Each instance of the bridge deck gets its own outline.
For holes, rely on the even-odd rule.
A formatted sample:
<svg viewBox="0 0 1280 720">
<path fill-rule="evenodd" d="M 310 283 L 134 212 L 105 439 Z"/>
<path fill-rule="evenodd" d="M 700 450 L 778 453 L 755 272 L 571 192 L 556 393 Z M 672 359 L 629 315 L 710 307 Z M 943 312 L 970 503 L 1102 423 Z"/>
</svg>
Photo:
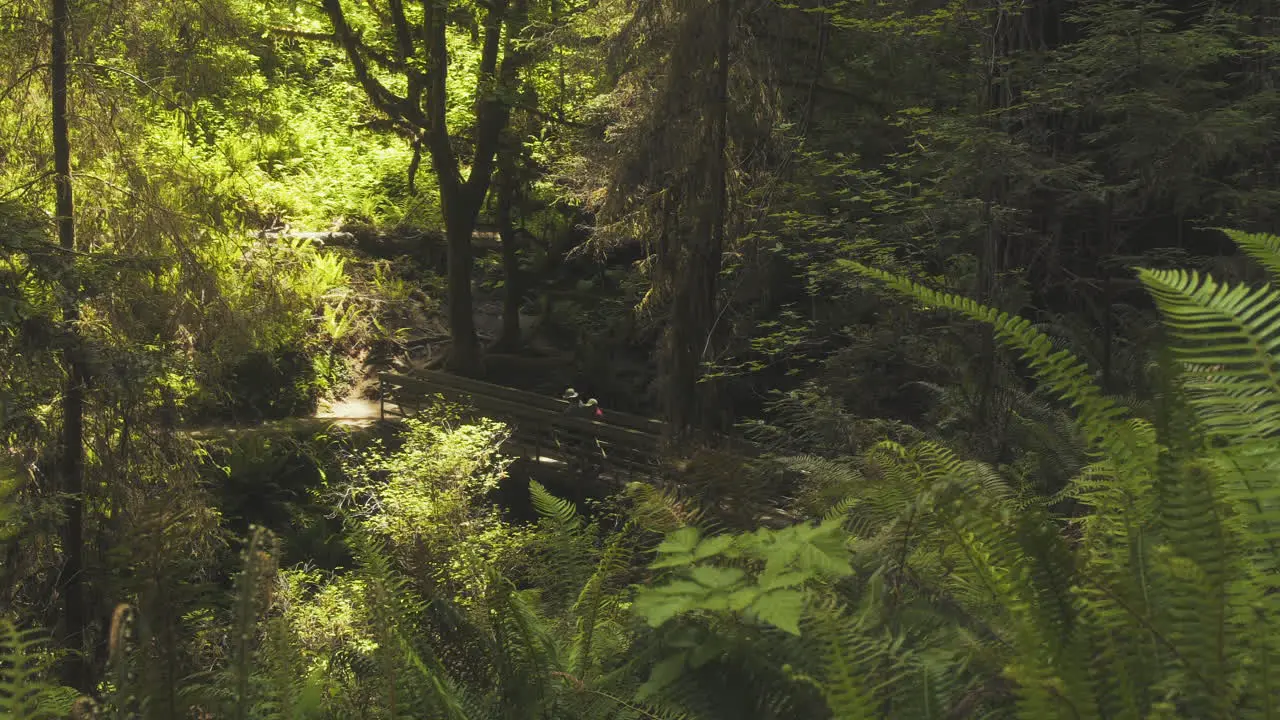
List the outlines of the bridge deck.
<svg viewBox="0 0 1280 720">
<path fill-rule="evenodd" d="M 480 415 L 504 422 L 512 431 L 505 449 L 530 460 L 593 468 L 615 477 L 640 478 L 652 475 L 656 470 L 665 425 L 659 421 L 630 414 L 607 410 L 599 421 L 567 415 L 569 403 L 562 400 L 440 372 L 420 372 L 411 377 L 392 373 L 379 373 L 382 417 L 405 416 L 430 404 L 432 398 L 440 398 L 472 407 Z"/>
</svg>

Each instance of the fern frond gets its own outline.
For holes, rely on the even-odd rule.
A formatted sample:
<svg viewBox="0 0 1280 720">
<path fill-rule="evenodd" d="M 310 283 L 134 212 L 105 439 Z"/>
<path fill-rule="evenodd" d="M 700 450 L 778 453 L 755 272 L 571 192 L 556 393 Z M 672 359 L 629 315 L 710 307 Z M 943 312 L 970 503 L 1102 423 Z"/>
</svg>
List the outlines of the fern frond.
<svg viewBox="0 0 1280 720">
<path fill-rule="evenodd" d="M 627 486 L 626 493 L 633 503 L 631 517 L 640 529 L 664 535 L 682 527 L 691 526 L 699 527 L 704 531 L 709 530 L 704 525 L 704 512 L 695 502 L 681 497 L 673 490 L 661 488 L 646 483 L 634 482 Z"/>
<path fill-rule="evenodd" d="M 576 506 L 570 501 L 557 497 L 546 490 L 544 486 L 531 479 L 529 483 L 531 497 L 534 508 L 541 516 L 550 522 L 561 532 L 572 535 L 582 530 L 583 523 L 577 512 Z"/>
<path fill-rule="evenodd" d="M 550 674 L 558 665 L 550 624 L 538 614 L 532 604 L 507 581 L 493 573 L 489 581 L 490 595 L 488 601 L 493 643 L 492 659 L 496 672 L 494 692 L 502 718 L 537 718 L 542 716 L 548 698 L 552 692 L 549 686 Z"/>
<path fill-rule="evenodd" d="M 283 720 L 299 720 L 316 717 L 323 702 L 323 688 L 317 674 L 309 670 L 306 661 L 284 617 L 274 617 L 268 621 L 265 640 L 261 649 L 262 663 L 266 665 L 264 694 L 267 699 L 256 708 L 258 717 L 277 717 Z"/>
<path fill-rule="evenodd" d="M 1184 366 L 1183 380 L 1189 399 L 1206 431 L 1242 443 L 1271 440 L 1280 435 L 1280 293 L 1267 286 L 1255 289 L 1242 285 L 1230 286 L 1192 271 L 1139 269 L 1139 277 L 1154 298 L 1175 341 L 1172 351 Z"/>
<path fill-rule="evenodd" d="M 877 692 L 895 681 L 896 677 L 876 677 L 880 673 L 875 672 L 885 659 L 883 646 L 865 635 L 860 624 L 840 608 L 827 606 L 817 609 L 812 620 L 806 626 L 806 636 L 816 645 L 823 660 L 821 679 L 813 682 L 819 687 L 834 717 L 843 720 L 881 720 L 881 698 L 877 698 Z"/>
<path fill-rule="evenodd" d="M 627 525 L 611 538 L 602 555 L 595 571 L 583 587 L 571 612 L 576 628 L 569 655 L 569 672 L 578 678 L 587 679 L 598 669 L 593 666 L 593 644 L 601 623 L 608 619 L 620 603 L 620 597 L 609 593 L 609 582 L 629 569 L 632 554 L 628 545 L 630 525 Z"/>
<path fill-rule="evenodd" d="M 822 516 L 822 520 L 826 521 L 849 515 L 859 504 L 860 498 L 855 495 L 850 495 L 842 498 L 832 505 Z"/>
<path fill-rule="evenodd" d="M 1253 259 L 1268 271 L 1272 282 L 1280 284 L 1280 237 L 1263 233 L 1248 233 L 1232 229 L 1220 229 Z"/>
<path fill-rule="evenodd" d="M 0 717 L 15 720 L 53 720 L 67 716 L 79 695 L 75 691 L 47 680 L 50 656 L 45 633 L 35 630 L 19 630 L 8 618 L 0 618 Z"/>
<path fill-rule="evenodd" d="M 256 642 L 255 631 L 259 616 L 269 604 L 265 590 L 271 581 L 275 569 L 274 536 L 267 529 L 255 526 L 242 556 L 243 568 L 236 578 L 234 613 L 231 629 L 231 654 L 229 674 L 232 685 L 229 700 L 229 715 L 240 720 L 248 720 L 254 702 L 251 681 L 255 664 Z"/>
<path fill-rule="evenodd" d="M 820 516 L 825 520 L 844 514 L 847 509 L 845 501 L 867 481 L 855 458 L 829 458 L 810 455 L 777 458 L 777 462 L 785 469 L 800 476 L 800 486 L 795 509 L 805 516 Z"/>
<path fill-rule="evenodd" d="M 1041 382 L 1076 409 L 1079 425 L 1085 434 L 1093 451 L 1120 460 L 1141 464 L 1146 455 L 1143 451 L 1147 444 L 1140 438 L 1132 438 L 1132 426 L 1125 422 L 1127 411 L 1102 392 L 1093 381 L 1090 369 L 1066 350 L 1055 350 L 1053 338 L 1035 329 L 1031 321 L 981 304 L 968 298 L 934 290 L 903 277 L 851 261 L 842 261 L 842 266 L 856 273 L 881 282 L 898 293 L 914 298 L 923 304 L 950 309 L 992 326 L 997 336 L 1003 343 L 1020 351 Z"/>
</svg>

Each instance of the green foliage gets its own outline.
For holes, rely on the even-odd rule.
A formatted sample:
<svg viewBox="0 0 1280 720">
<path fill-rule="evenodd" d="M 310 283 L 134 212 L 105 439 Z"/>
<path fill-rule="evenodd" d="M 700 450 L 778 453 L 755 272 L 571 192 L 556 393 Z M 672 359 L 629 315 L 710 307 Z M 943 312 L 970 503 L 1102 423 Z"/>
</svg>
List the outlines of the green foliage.
<svg viewBox="0 0 1280 720">
<path fill-rule="evenodd" d="M 681 579 L 646 590 L 637 596 L 635 607 L 651 626 L 657 626 L 683 613 L 701 610 L 730 610 L 794 634 L 799 634 L 799 621 L 807 602 L 803 587 L 811 581 L 833 581 L 853 573 L 845 558 L 843 538 L 839 532 L 840 520 L 836 519 L 814 526 L 798 525 L 777 531 L 762 529 L 747 535 L 722 535 L 702 539 L 695 528 L 684 528 L 671 534 L 656 549 L 660 556 L 651 568 L 684 568 Z M 722 566 L 705 562 L 717 558 L 745 563 L 749 569 Z"/>
<path fill-rule="evenodd" d="M 89 590 L 134 609 L 112 628 L 102 715 L 174 719 L 198 706 L 227 717 L 508 718 L 1261 718 L 1275 715 L 1277 467 L 1277 290 L 1165 267 L 1186 254 L 1150 252 L 1166 228 L 1193 252 L 1213 247 L 1183 230 L 1226 219 L 1274 230 L 1272 32 L 1262 7 L 1144 7 L 1089 0 L 1060 20 L 1043 6 L 733 5 L 732 70 L 723 93 L 711 92 L 719 4 L 535 3 L 499 55 L 523 55 L 519 77 L 481 80 L 487 6 L 463 1 L 435 15 L 450 63 L 447 84 L 409 87 L 424 57 L 395 58 L 403 36 L 369 3 L 345 3 L 376 78 L 396 93 L 441 97 L 440 117 L 386 131 L 316 8 L 241 0 L 129 1 L 76 8 L 72 117 L 81 248 L 66 254 L 49 243 L 48 93 L 41 80 L 47 7 L 24 1 L 5 6 L 0 124 L 0 400 L 0 464 L 22 480 L 0 483 L 5 618 L 45 616 L 58 563 L 56 451 L 63 350 L 82 354 L 90 371 L 87 426 Z M 346 382 L 346 359 L 377 334 L 432 325 L 437 299 L 418 314 L 411 283 L 344 251 L 289 237 L 288 229 L 441 224 L 430 172 L 404 177 L 425 129 L 439 130 L 441 156 L 472 154 L 487 107 L 524 143 L 517 214 L 550 266 L 584 222 L 599 222 L 591 241 L 638 248 L 620 298 L 546 302 L 573 325 L 591 364 L 615 368 L 614 329 L 644 349 L 654 333 L 703 315 L 684 345 L 723 398 L 769 396 L 771 423 L 754 426 L 790 474 L 766 485 L 740 459 L 705 453 L 679 488 L 634 484 L 617 504 L 576 506 L 530 483 L 537 524 L 506 523 L 490 498 L 507 471 L 501 426 L 440 409 L 410 423 L 401 448 L 364 452 L 337 483 L 352 567 L 276 572 L 281 550 L 254 532 L 231 594 L 217 589 L 220 515 L 187 479 L 193 447 L 175 438 L 182 421 L 221 413 L 249 419 L 303 413 Z M 52 654 L 6 620 L 0 627 L 0 715 L 60 716 L 71 696 L 46 681 Z M 262 447 L 258 463 L 229 464 L 227 518 L 293 480 L 276 447 Z M 988 333 L 870 297 L 864 278 L 989 326 L 1024 364 L 997 355 Z M 1280 281 L 1280 239 L 1229 231 L 1243 251 Z M 1171 344 L 1146 383 L 1152 314 L 1130 292 L 1152 295 Z M 83 303 L 77 327 L 61 326 L 66 288 Z M 1113 276 L 1140 255 L 1139 286 Z M 597 283 L 567 274 L 565 285 L 592 292 Z M 724 293 L 693 295 L 719 275 Z"/>
<path fill-rule="evenodd" d="M 573 535 L 582 529 L 582 522 L 573 503 L 555 496 L 550 493 L 540 484 L 535 481 L 530 481 L 530 493 L 535 510 L 554 526 L 555 531 L 568 535 Z"/>
<path fill-rule="evenodd" d="M 1049 353 L 1047 340 L 1023 321 L 857 265 L 856 269 L 926 303 L 954 309 L 993 324 L 1006 343 L 1022 350 L 1040 378 L 1071 402 L 1097 456 L 1094 465 L 1073 482 L 1070 493 L 1091 507 L 1079 523 L 1084 534 L 1073 561 L 1075 582 L 1054 581 L 1027 561 L 1044 554 L 1000 548 L 970 531 L 959 535 L 993 598 L 1007 614 L 1016 653 L 1005 673 L 1015 684 L 1022 715 L 1051 718 L 1067 707 L 1074 716 L 1132 716 L 1221 717 L 1264 716 L 1271 702 L 1272 609 L 1267 590 L 1274 581 L 1269 519 L 1273 478 L 1256 472 L 1272 463 L 1266 411 L 1271 328 L 1267 323 L 1278 305 L 1272 291 L 1223 286 L 1189 273 L 1139 270 L 1141 279 L 1151 289 L 1171 331 L 1178 375 L 1167 387 L 1162 416 L 1154 426 L 1124 419 L 1124 410 L 1088 383 L 1084 368 L 1064 353 Z M 1241 412 L 1255 413 L 1262 434 L 1250 432 Z M 1215 448 L 1198 438 L 1202 430 L 1229 443 Z M 1023 571 L 992 573 L 996 567 L 1021 565 Z"/>
<path fill-rule="evenodd" d="M 272 538 L 265 530 L 255 528 L 242 555 L 243 567 L 236 580 L 235 602 L 232 608 L 232 622 L 230 630 L 231 653 L 229 671 L 231 690 L 227 711 L 230 716 L 243 720 L 249 716 L 249 709 L 254 700 L 250 683 L 254 665 L 255 631 L 258 619 L 265 609 L 264 595 L 275 569 L 275 556 L 270 545 Z"/>
<path fill-rule="evenodd" d="M 851 261 L 842 264 L 849 270 L 881 281 L 898 292 L 915 297 L 928 309 L 932 306 L 953 310 L 976 320 L 991 324 L 1001 340 L 1023 353 L 1023 358 L 1032 366 L 1041 382 L 1071 405 L 1080 415 L 1080 424 L 1087 434 L 1090 443 L 1104 445 L 1118 458 L 1131 453 L 1136 444 L 1132 430 L 1124 421 L 1122 408 L 1094 384 L 1091 371 L 1067 350 L 1058 350 L 1048 335 L 1036 329 L 1029 320 L 987 307 L 975 301 L 955 295 L 936 291 L 907 279 Z"/>
<path fill-rule="evenodd" d="M 400 450 L 385 456 L 374 447 L 348 468 L 352 486 L 346 491 L 352 518 L 364 532 L 388 541 L 393 552 L 405 554 L 415 574 L 420 572 L 452 588 L 467 588 L 467 594 L 478 593 L 488 584 L 485 567 L 507 573 L 518 564 L 519 533 L 508 532 L 497 509 L 486 498 L 503 477 L 508 461 L 497 452 L 508 432 L 501 424 L 487 420 L 470 423 L 462 422 L 459 408 L 439 403 L 427 415 L 407 420 Z"/>
<path fill-rule="evenodd" d="M 44 633 L 19 630 L 9 618 L 0 618 L 0 713 L 14 720 L 51 720 L 68 715 L 78 695 L 73 689 L 62 687 L 50 681 L 48 676 L 52 658 Z"/>
<path fill-rule="evenodd" d="M 298 569 L 277 575 L 267 535 L 251 537 L 227 619 L 228 652 L 208 689 L 232 717 L 366 717 L 523 718 L 783 717 L 1264 718 L 1273 706 L 1277 647 L 1275 454 L 1269 417 L 1272 318 L 1280 297 L 1174 271 L 1139 271 L 1166 317 L 1171 345 L 1156 414 L 1147 422 L 1095 386 L 1086 366 L 1024 320 L 866 268 L 853 268 L 934 307 L 951 308 L 992 324 L 1006 344 L 1021 351 L 1042 384 L 1072 404 L 1074 424 L 1088 444 L 1088 462 L 1056 497 L 1036 495 L 1037 482 L 963 457 L 936 440 L 882 441 L 849 456 L 785 458 L 801 485 L 789 509 L 803 519 L 783 527 L 725 534 L 672 492 L 636 485 L 608 516 L 594 516 L 531 482 L 537 526 L 519 529 L 504 522 L 485 500 L 506 469 L 499 454 L 504 428 L 441 406 L 408 424 L 403 446 L 388 455 L 366 454 L 352 463 L 346 506 L 355 568 L 330 574 Z"/>
<path fill-rule="evenodd" d="M 1280 293 L 1268 286 L 1257 288 L 1222 283 L 1190 271 L 1140 269 L 1139 278 L 1151 293 L 1165 318 L 1175 343 L 1173 350 L 1183 369 L 1183 385 L 1208 432 L 1242 443 L 1273 438 L 1280 428 L 1280 407 L 1276 402 L 1280 389 L 1275 372 L 1280 324 L 1275 318 L 1280 311 Z M 1275 264 L 1280 255 L 1275 250 L 1277 238 L 1268 237 L 1270 262 Z"/>
</svg>

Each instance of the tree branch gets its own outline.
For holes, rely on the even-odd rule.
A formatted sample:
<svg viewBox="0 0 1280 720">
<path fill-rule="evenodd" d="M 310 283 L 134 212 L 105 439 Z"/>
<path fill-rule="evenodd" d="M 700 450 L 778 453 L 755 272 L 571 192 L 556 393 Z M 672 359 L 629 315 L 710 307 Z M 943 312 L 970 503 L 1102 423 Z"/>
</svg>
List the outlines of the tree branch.
<svg viewBox="0 0 1280 720">
<path fill-rule="evenodd" d="M 298 30 L 281 27 L 272 27 L 269 32 L 283 36 L 329 43 L 341 48 L 343 44 L 341 39 L 337 33 L 323 33 Z M 391 57 L 365 44 L 361 44 L 361 49 L 373 63 L 386 70 L 393 71 L 404 71 L 406 66 L 404 62 L 396 58 Z"/>
<path fill-rule="evenodd" d="M 328 42 L 341 47 L 341 42 L 336 33 L 322 33 L 298 30 L 282 27 L 271 27 L 268 31 L 272 34 L 288 37 Z"/>
<path fill-rule="evenodd" d="M 394 28 L 398 51 L 401 57 L 407 60 L 415 55 L 415 51 L 407 19 L 404 12 L 403 0 L 389 0 L 388 4 L 390 10 L 392 24 Z"/>
<path fill-rule="evenodd" d="M 526 0 L 515 0 L 514 12 L 508 23 L 507 51 L 499 69 L 498 58 L 502 45 L 502 30 L 504 18 L 510 6 L 506 0 L 499 0 L 492 5 L 485 19 L 485 34 L 478 79 L 475 147 L 471 171 L 467 181 L 468 190 L 477 203 L 482 202 L 490 182 L 501 133 L 509 119 L 510 107 L 503 95 L 511 91 L 519 65 L 524 61 L 523 53 L 512 49 L 511 37 L 525 32 L 527 8 Z"/>
<path fill-rule="evenodd" d="M 31 66 L 22 73 L 6 88 L 0 94 L 0 102 L 3 102 L 13 92 L 27 80 L 36 73 L 49 66 L 47 63 L 40 63 Z"/>
<path fill-rule="evenodd" d="M 415 125 L 415 111 L 406 100 L 395 95 L 370 74 L 364 55 L 375 56 L 371 49 L 359 40 L 346 20 L 341 4 L 341 0 L 322 0 L 322 5 L 332 24 L 339 42 L 345 51 L 357 80 L 365 90 L 371 102 L 380 110 L 393 118 L 402 120 Z"/>
<path fill-rule="evenodd" d="M 434 0 L 421 0 L 424 14 L 424 37 L 427 43 L 429 69 L 427 73 L 423 97 L 427 146 L 439 180 L 441 192 L 453 197 L 461 189 L 462 181 L 456 156 L 453 150 L 448 131 L 446 117 L 447 106 L 446 83 L 448 71 L 448 61 L 446 31 L 447 20 L 444 8 Z"/>
</svg>

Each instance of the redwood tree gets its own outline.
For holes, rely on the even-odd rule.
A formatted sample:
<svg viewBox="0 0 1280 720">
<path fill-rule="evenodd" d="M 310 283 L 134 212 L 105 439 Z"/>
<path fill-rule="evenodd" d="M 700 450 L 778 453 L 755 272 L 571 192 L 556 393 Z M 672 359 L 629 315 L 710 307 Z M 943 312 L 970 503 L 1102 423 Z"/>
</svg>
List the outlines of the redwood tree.
<svg viewBox="0 0 1280 720">
<path fill-rule="evenodd" d="M 84 455 L 83 430 L 84 400 L 83 371 L 76 342 L 71 342 L 63 353 L 67 376 L 62 400 L 63 424 L 60 471 L 65 517 L 62 536 L 63 564 L 58 588 L 62 598 L 65 645 L 74 652 L 65 665 L 64 682 L 82 692 L 90 689 L 86 658 L 83 654 L 86 624 L 83 591 L 83 500 Z M 55 211 L 59 242 L 68 259 L 68 268 L 74 263 L 75 237 L 68 120 L 68 28 L 70 21 L 69 0 L 52 0 L 51 50 L 52 128 L 55 174 Z M 64 275 L 65 296 L 64 321 L 75 338 L 74 326 L 78 319 L 78 285 L 74 271 Z"/>
</svg>

